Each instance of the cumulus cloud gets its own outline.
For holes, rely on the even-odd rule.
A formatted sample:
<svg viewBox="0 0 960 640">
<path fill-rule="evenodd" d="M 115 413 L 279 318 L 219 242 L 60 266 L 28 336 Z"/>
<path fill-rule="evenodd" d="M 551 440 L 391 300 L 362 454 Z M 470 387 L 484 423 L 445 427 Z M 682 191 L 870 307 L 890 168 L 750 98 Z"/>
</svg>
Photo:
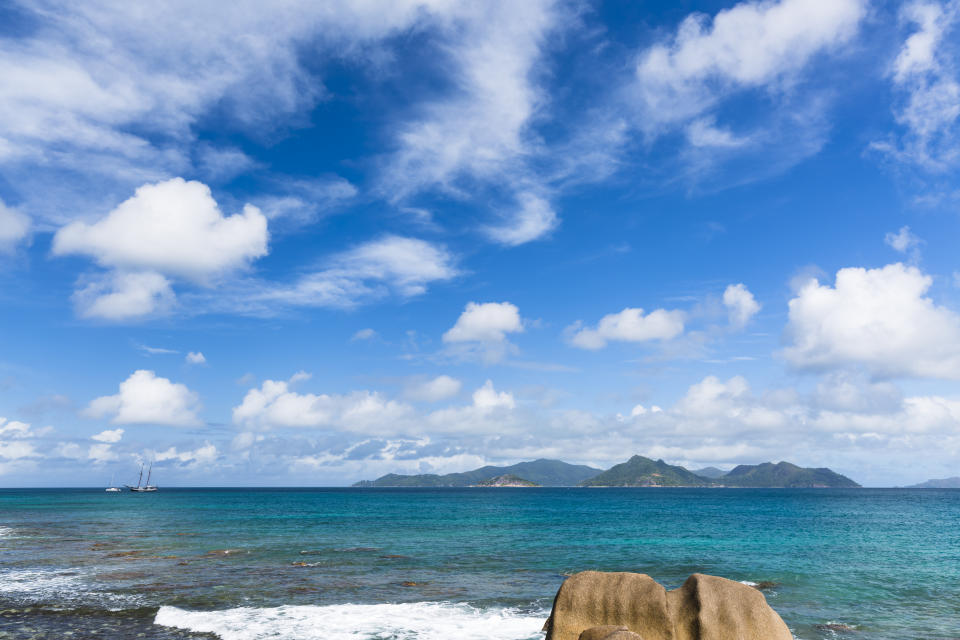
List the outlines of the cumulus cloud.
<svg viewBox="0 0 960 640">
<path fill-rule="evenodd" d="M 219 453 L 215 445 L 205 441 L 204 445 L 192 450 L 185 450 L 181 451 L 173 446 L 164 451 L 156 452 L 153 457 L 156 462 L 173 461 L 184 466 L 192 466 L 209 465 L 213 463 L 217 460 Z"/>
<path fill-rule="evenodd" d="M 94 440 L 105 443 L 115 443 L 121 441 L 125 429 L 120 428 L 112 430 L 105 430 L 90 437 Z"/>
<path fill-rule="evenodd" d="M 507 333 L 523 332 L 523 324 L 517 307 L 509 302 L 493 303 L 481 303 L 469 302 L 453 327 L 443 334 L 443 342 L 496 341 L 504 341 Z"/>
<path fill-rule="evenodd" d="M 14 247 L 28 235 L 31 226 L 31 222 L 29 217 L 13 208 L 6 206 L 4 202 L 0 199 L 0 253 L 11 251 Z"/>
<path fill-rule="evenodd" d="M 103 275 L 81 279 L 82 286 L 73 296 L 80 316 L 115 321 L 123 321 L 168 311 L 176 301 L 169 277 L 184 278 L 200 285 L 210 285 L 214 279 L 247 266 L 251 261 L 266 254 L 268 236 L 266 219 L 255 206 L 247 205 L 240 214 L 224 216 L 207 186 L 202 183 L 175 178 L 161 183 L 144 185 L 137 189 L 134 196 L 122 203 L 101 219 L 92 223 L 77 221 L 62 227 L 54 236 L 52 251 L 55 256 L 82 255 L 91 257 L 101 266 L 112 270 Z"/>
<path fill-rule="evenodd" d="M 446 375 L 441 375 L 432 379 L 414 384 L 408 387 L 405 392 L 406 397 L 412 400 L 427 402 L 436 402 L 450 398 L 458 394 L 462 386 L 461 381 Z"/>
<path fill-rule="evenodd" d="M 119 385 L 119 392 L 114 395 L 98 397 L 92 401 L 84 411 L 86 415 L 96 418 L 111 416 L 111 422 L 115 424 L 150 424 L 176 426 L 195 426 L 202 423 L 196 413 L 200 409 L 199 396 L 181 383 L 173 383 L 169 379 L 157 376 L 152 370 L 137 370 Z"/>
<path fill-rule="evenodd" d="M 960 316 L 948 308 L 937 305 L 926 295 L 933 279 L 915 267 L 896 263 L 878 269 L 846 268 L 837 272 L 834 286 L 811 279 L 789 303 L 789 320 L 786 333 L 790 343 L 783 353 L 790 363 L 800 368 L 826 370 L 841 367 L 861 367 L 876 377 L 904 376 L 960 379 Z"/>
<path fill-rule="evenodd" d="M 15 420 L 10 420 L 4 417 L 0 417 L 0 437 L 11 438 L 22 438 L 31 435 L 30 424 Z"/>
<path fill-rule="evenodd" d="M 900 139 L 893 138 L 876 142 L 870 146 L 896 159 L 936 173 L 955 165 L 960 155 L 960 133 L 956 127 L 960 113 L 960 85 L 957 80 L 955 66 L 949 58 L 957 51 L 949 36 L 954 33 L 960 6 L 955 2 L 912 2 L 901 8 L 901 19 L 915 29 L 904 43 L 891 69 L 891 79 L 899 98 L 894 110 L 897 122 L 902 128 Z"/>
<path fill-rule="evenodd" d="M 233 409 L 233 422 L 249 429 L 263 429 L 288 427 L 313 428 L 327 427 L 353 431 L 369 430 L 373 432 L 393 427 L 392 424 L 409 416 L 412 408 L 402 403 L 386 399 L 378 392 L 360 391 L 345 395 L 301 393 L 292 390 L 291 386 L 304 378 L 296 375 L 288 381 L 265 380 L 260 388 L 250 389 L 244 397 L 242 403 Z"/>
<path fill-rule="evenodd" d="M 497 392 L 494 388 L 492 380 L 487 380 L 484 385 L 475 391 L 473 395 L 473 403 L 476 408 L 484 412 L 488 412 L 500 409 L 513 409 L 516 405 L 513 395 L 507 392 Z"/>
<path fill-rule="evenodd" d="M 103 464 L 107 462 L 113 461 L 118 459 L 118 455 L 113 451 L 110 444 L 94 444 L 89 447 L 87 454 L 87 458 L 95 464 Z"/>
<path fill-rule="evenodd" d="M 193 351 L 187 353 L 185 360 L 188 364 L 192 364 L 197 365 L 206 364 L 206 358 L 202 352 L 191 352 Z"/>
<path fill-rule="evenodd" d="M 54 255 L 85 254 L 107 268 L 149 271 L 186 278 L 203 283 L 216 276 L 244 266 L 267 253 L 267 221 L 258 208 L 247 204 L 241 213 L 225 216 L 212 196 L 209 187 L 199 182 L 175 178 L 168 181 L 140 186 L 134 195 L 95 223 L 73 222 L 60 229 L 55 235 L 52 248 Z"/>
<path fill-rule="evenodd" d="M 685 315 L 683 311 L 674 310 L 656 309 L 645 315 L 643 308 L 627 308 L 620 312 L 604 316 L 595 328 L 585 327 L 579 322 L 567 328 L 570 343 L 580 348 L 594 350 L 604 348 L 609 341 L 642 342 L 655 340 L 664 341 L 677 337 L 684 331 Z"/>
<path fill-rule="evenodd" d="M 727 310 L 730 324 L 737 329 L 743 329 L 762 307 L 743 283 L 728 285 L 723 294 L 722 301 Z"/>
<path fill-rule="evenodd" d="M 160 274 L 152 272 L 129 272 L 115 271 L 99 277 L 87 278 L 86 283 L 73 294 L 73 302 L 80 317 L 100 319 L 110 321 L 125 321 L 165 313 L 172 309 L 176 303 L 176 297 L 169 280 Z"/>
<path fill-rule="evenodd" d="M 524 331 L 523 321 L 516 306 L 508 302 L 494 303 L 481 303 L 469 302 L 452 328 L 445 332 L 442 339 L 448 345 L 447 354 L 463 358 L 476 357 L 487 363 L 497 362 L 503 359 L 508 352 L 516 348 L 507 338 L 507 334 Z"/>
</svg>

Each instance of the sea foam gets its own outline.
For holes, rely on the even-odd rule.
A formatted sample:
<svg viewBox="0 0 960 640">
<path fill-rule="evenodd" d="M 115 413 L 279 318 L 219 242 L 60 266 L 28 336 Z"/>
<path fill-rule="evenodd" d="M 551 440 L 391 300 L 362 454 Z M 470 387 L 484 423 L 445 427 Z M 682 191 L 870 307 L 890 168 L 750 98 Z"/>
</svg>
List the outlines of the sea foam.
<svg viewBox="0 0 960 640">
<path fill-rule="evenodd" d="M 542 638 L 541 630 L 548 613 L 536 614 L 505 608 L 479 609 L 463 604 L 420 602 L 418 603 L 358 605 L 352 604 L 321 606 L 282 606 L 274 608 L 239 608 L 215 611 L 189 611 L 170 606 L 162 606 L 156 614 L 155 624 L 197 632 L 214 633 L 223 640 L 259 640 L 267 638 L 289 640 L 433 640 L 528 640 Z"/>
</svg>

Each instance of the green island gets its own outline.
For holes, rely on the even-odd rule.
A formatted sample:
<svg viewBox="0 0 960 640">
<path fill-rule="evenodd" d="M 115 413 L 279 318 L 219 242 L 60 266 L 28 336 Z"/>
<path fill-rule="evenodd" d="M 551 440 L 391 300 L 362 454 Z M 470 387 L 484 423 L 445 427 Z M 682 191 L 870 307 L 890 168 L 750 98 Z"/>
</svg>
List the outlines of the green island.
<svg viewBox="0 0 960 640">
<path fill-rule="evenodd" d="M 402 475 L 389 473 L 375 480 L 365 480 L 352 485 L 356 487 L 440 487 L 503 486 L 588 487 L 693 487 L 716 488 L 860 488 L 858 483 L 827 468 L 804 468 L 788 462 L 766 462 L 755 465 L 740 465 L 727 472 L 713 467 L 692 471 L 684 467 L 634 454 L 628 461 L 615 465 L 606 471 L 583 465 L 574 465 L 562 461 L 542 459 L 503 467 L 486 466 L 470 471 L 440 475 L 434 474 Z"/>
</svg>

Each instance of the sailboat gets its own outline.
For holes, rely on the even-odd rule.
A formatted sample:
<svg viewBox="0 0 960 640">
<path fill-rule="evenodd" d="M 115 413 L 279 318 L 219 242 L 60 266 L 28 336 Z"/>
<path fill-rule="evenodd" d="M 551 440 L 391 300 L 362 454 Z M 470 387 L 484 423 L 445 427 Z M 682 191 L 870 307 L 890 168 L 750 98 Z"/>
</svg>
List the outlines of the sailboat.
<svg viewBox="0 0 960 640">
<path fill-rule="evenodd" d="M 154 492 L 158 491 L 158 487 L 150 484 L 150 480 L 152 472 L 152 461 L 148 471 L 148 476 L 146 485 L 142 485 L 142 469 L 143 465 L 141 464 L 138 480 L 138 483 L 136 487 L 129 485 L 125 485 L 131 492 Z"/>
<path fill-rule="evenodd" d="M 107 492 L 116 493 L 122 492 L 121 488 L 115 486 L 114 483 L 114 477 L 112 474 L 111 479 L 110 486 L 104 490 Z"/>
</svg>

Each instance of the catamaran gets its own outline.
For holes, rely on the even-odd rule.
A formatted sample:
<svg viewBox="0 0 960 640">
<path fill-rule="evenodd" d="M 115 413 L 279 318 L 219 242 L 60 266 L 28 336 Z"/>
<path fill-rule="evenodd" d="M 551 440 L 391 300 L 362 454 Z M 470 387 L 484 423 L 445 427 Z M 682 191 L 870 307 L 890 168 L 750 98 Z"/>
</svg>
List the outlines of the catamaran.
<svg viewBox="0 0 960 640">
<path fill-rule="evenodd" d="M 154 492 L 158 491 L 158 487 L 150 484 L 150 479 L 152 472 L 152 461 L 148 471 L 148 476 L 146 485 L 142 485 L 142 470 L 143 464 L 141 464 L 138 480 L 138 483 L 136 487 L 129 485 L 125 485 L 131 492 Z"/>
<path fill-rule="evenodd" d="M 120 492 L 123 490 L 120 488 L 115 486 L 114 483 L 114 477 L 112 474 L 111 479 L 111 481 L 109 487 L 104 490 L 107 492 Z"/>
</svg>

